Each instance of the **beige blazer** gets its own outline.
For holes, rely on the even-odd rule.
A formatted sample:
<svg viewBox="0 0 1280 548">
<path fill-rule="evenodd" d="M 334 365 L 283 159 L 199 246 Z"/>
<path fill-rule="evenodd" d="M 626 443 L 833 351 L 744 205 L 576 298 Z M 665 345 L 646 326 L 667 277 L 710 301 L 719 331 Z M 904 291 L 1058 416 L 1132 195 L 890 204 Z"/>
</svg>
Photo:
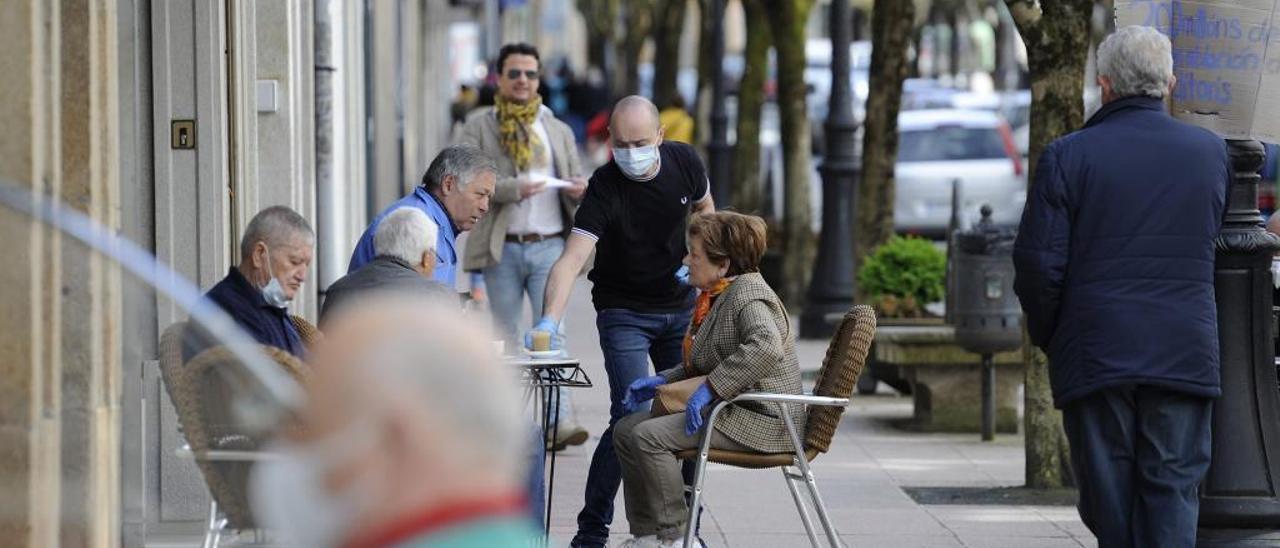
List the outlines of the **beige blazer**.
<svg viewBox="0 0 1280 548">
<path fill-rule="evenodd" d="M 789 394 L 802 394 L 801 376 L 795 346 L 795 336 L 786 311 L 777 295 L 757 272 L 740 276 L 718 297 L 698 330 L 693 333 L 692 357 L 693 375 L 708 375 L 708 382 L 717 399 L 730 399 L 745 391 L 752 390 Z M 717 420 L 716 429 L 737 442 L 764 453 L 790 452 L 793 448 L 775 404 L 747 403 L 727 407 Z M 802 439 L 805 421 L 803 405 L 788 403 L 788 412 Z M 678 366 L 662 373 L 670 383 L 686 378 L 691 374 Z"/>
<path fill-rule="evenodd" d="M 487 106 L 470 114 L 456 138 L 456 143 L 477 146 L 492 157 L 497 163 L 498 173 L 495 192 L 489 210 L 472 230 L 468 238 L 463 260 L 463 270 L 476 270 L 495 265 L 500 261 L 507 231 L 515 208 L 506 207 L 520 201 L 520 195 L 515 166 L 500 145 L 496 109 Z M 582 176 L 582 168 L 572 130 L 565 124 L 554 117 L 549 109 L 543 106 L 541 119 L 548 135 L 552 151 L 555 177 L 562 178 Z M 573 215 L 578 203 L 560 192 L 560 200 L 565 236 L 571 230 Z"/>
</svg>

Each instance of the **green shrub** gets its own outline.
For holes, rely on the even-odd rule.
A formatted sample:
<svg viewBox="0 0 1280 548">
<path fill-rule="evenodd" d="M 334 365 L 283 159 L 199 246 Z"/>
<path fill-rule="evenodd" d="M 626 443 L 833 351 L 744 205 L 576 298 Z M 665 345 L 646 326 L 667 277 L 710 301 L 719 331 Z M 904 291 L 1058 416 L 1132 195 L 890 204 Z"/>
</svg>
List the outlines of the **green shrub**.
<svg viewBox="0 0 1280 548">
<path fill-rule="evenodd" d="M 867 256 L 863 265 L 859 269 L 858 278 L 862 288 L 867 294 L 876 296 L 880 301 L 888 297 L 890 301 L 910 303 L 905 311 L 909 314 L 925 304 L 941 300 L 944 294 L 946 262 L 944 253 L 936 248 L 930 241 L 916 237 L 906 237 L 892 236 L 888 242 L 880 246 Z"/>
</svg>

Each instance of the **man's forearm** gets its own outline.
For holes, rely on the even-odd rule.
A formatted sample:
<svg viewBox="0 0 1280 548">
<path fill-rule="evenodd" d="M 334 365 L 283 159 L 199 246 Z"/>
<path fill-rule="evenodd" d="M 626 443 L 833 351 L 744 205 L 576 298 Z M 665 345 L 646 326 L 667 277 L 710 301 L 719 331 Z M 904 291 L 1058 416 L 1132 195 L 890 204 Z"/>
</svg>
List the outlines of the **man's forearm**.
<svg viewBox="0 0 1280 548">
<path fill-rule="evenodd" d="M 544 299 L 543 316 L 554 318 L 557 322 L 561 320 L 571 291 L 574 278 L 576 274 L 570 263 L 561 257 L 553 266 L 548 276 L 548 280 L 544 293 Z"/>
</svg>

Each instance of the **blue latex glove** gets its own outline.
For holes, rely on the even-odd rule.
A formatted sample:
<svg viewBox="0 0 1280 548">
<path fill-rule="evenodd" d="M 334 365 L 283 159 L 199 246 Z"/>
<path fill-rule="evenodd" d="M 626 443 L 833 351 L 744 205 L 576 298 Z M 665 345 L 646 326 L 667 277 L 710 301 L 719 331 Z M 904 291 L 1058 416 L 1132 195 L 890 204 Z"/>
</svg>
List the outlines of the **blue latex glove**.
<svg viewBox="0 0 1280 548">
<path fill-rule="evenodd" d="M 665 378 L 659 374 L 634 380 L 628 387 L 622 403 L 624 409 L 628 414 L 636 412 L 644 402 L 651 400 L 656 394 L 657 388 L 667 382 Z"/>
<path fill-rule="evenodd" d="M 708 383 L 704 382 L 690 397 L 687 403 L 686 412 L 686 434 L 691 436 L 700 430 L 704 422 L 702 412 L 705 406 L 713 400 L 713 394 Z"/>
<path fill-rule="evenodd" d="M 678 283 L 682 285 L 689 285 L 689 271 L 688 267 L 682 265 L 675 273 L 675 277 Z"/>
<path fill-rule="evenodd" d="M 533 341 L 533 333 L 538 331 L 550 333 L 550 350 L 560 350 L 563 345 L 563 337 L 559 334 L 558 322 L 549 316 L 544 316 L 535 324 L 531 330 L 525 333 L 524 338 L 524 344 L 526 348 L 531 350 L 534 348 Z"/>
</svg>

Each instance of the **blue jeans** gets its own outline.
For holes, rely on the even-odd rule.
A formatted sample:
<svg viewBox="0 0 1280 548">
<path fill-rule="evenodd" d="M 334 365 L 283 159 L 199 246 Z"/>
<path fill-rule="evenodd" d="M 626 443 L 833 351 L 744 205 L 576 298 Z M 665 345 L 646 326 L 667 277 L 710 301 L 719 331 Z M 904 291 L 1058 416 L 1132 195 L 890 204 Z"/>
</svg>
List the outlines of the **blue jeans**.
<svg viewBox="0 0 1280 548">
<path fill-rule="evenodd" d="M 537 242 L 528 243 L 504 242 L 500 263 L 484 269 L 485 283 L 490 302 L 490 310 L 499 333 L 504 339 L 507 348 L 514 350 L 523 345 L 522 330 L 525 297 L 527 293 L 534 322 L 541 318 L 543 311 L 543 299 L 548 276 L 551 268 L 564 250 L 564 238 L 555 237 Z M 568 389 L 559 388 L 558 407 L 552 417 L 553 422 L 559 422 L 561 417 L 572 419 L 571 402 Z"/>
<path fill-rule="evenodd" d="M 1067 403 L 1063 410 L 1064 428 L 1070 444 L 1072 465 L 1079 489 L 1078 510 L 1083 522 L 1097 537 L 1099 548 L 1156 546 L 1190 548 L 1195 546 L 1199 504 L 1198 488 L 1210 464 L 1212 400 L 1152 386 L 1128 385 L 1107 388 Z"/>
<path fill-rule="evenodd" d="M 650 375 L 650 359 L 657 371 L 680 366 L 682 359 L 681 343 L 690 321 L 691 311 L 661 314 L 642 313 L 624 309 L 606 309 L 598 312 L 596 321 L 610 389 L 610 426 L 604 431 L 593 455 L 586 482 L 584 507 L 578 516 L 578 531 L 571 546 L 597 547 L 606 544 L 613 515 L 613 503 L 621 482 L 621 470 L 615 453 L 613 441 L 613 424 L 626 415 L 621 403 L 627 388 L 634 380 Z"/>
<path fill-rule="evenodd" d="M 526 473 L 526 488 L 528 499 L 528 511 L 539 531 L 545 530 L 545 511 L 546 505 L 544 448 L 545 444 L 541 426 L 531 424 L 529 429 L 528 460 L 528 467 Z"/>
</svg>

